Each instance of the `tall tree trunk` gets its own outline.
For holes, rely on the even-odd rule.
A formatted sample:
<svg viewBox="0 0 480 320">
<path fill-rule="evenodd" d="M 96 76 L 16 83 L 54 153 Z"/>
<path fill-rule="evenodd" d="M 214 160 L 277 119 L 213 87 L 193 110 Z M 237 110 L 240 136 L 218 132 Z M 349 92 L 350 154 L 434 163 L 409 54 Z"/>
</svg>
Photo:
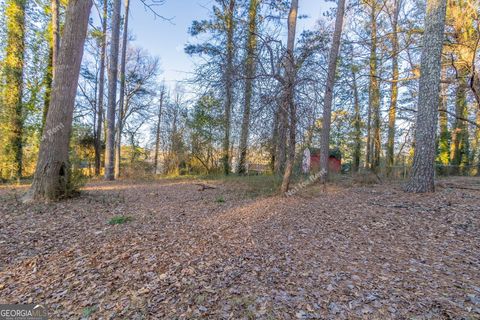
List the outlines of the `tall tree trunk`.
<svg viewBox="0 0 480 320">
<path fill-rule="evenodd" d="M 356 70 L 352 70 L 353 78 L 353 84 L 354 106 L 354 140 L 353 165 L 353 172 L 358 172 L 360 164 L 361 150 L 361 139 L 362 141 L 361 132 L 361 124 L 360 105 L 358 93 L 357 81 L 356 74 Z"/>
<path fill-rule="evenodd" d="M 89 15 L 92 4 L 92 0 L 70 0 L 67 8 L 65 24 L 58 57 L 57 70 L 53 83 L 51 100 L 45 128 L 40 146 L 39 156 L 32 186 L 23 200 L 27 201 L 40 200 L 54 200 L 68 195 L 69 183 L 69 143 L 71 131 L 74 106 L 83 51 L 88 25 Z"/>
<path fill-rule="evenodd" d="M 50 8 L 51 14 L 51 21 L 50 25 L 51 31 L 49 45 L 49 55 L 48 64 L 45 76 L 45 89 L 44 104 L 42 118 L 41 133 L 44 128 L 49 105 L 50 101 L 51 89 L 53 81 L 54 67 L 57 59 L 59 44 L 59 4 L 58 0 L 52 0 Z"/>
<path fill-rule="evenodd" d="M 108 94 L 107 117 L 107 131 L 105 157 L 105 180 L 114 180 L 114 160 L 115 138 L 115 127 L 116 105 L 118 70 L 119 43 L 121 7 L 121 0 L 114 0 L 113 5 L 112 23 L 110 56 L 109 60 L 108 77 Z"/>
<path fill-rule="evenodd" d="M 330 142 L 331 115 L 333 99 L 333 91 L 335 83 L 336 70 L 342 32 L 345 7 L 345 0 L 339 0 L 336 15 L 336 19 L 334 32 L 329 55 L 329 61 L 326 86 L 324 98 L 323 121 L 320 143 L 320 178 L 322 183 L 325 183 L 328 175 L 329 142 Z"/>
<path fill-rule="evenodd" d="M 26 0 L 6 0 L 6 26 L 7 40 L 5 58 L 3 63 L 4 67 L 5 86 L 2 99 L 3 105 L 1 112 L 2 121 L 4 124 L 0 133 L 0 178 L 10 179 L 15 178 L 19 180 L 22 176 L 22 169 L 23 149 L 22 145 L 23 129 L 23 106 L 22 102 L 23 86 L 23 78 L 25 47 L 25 16 Z"/>
<path fill-rule="evenodd" d="M 440 130 L 438 145 L 438 161 L 441 165 L 446 167 L 441 168 L 441 173 L 448 173 L 447 167 L 450 162 L 450 135 L 448 127 L 448 113 L 442 110 L 447 110 L 447 103 L 448 85 L 446 82 L 447 72 L 447 68 L 444 66 L 442 66 L 442 71 L 441 76 L 442 80 L 446 80 L 441 84 L 441 95 L 440 102 L 439 106 L 442 111 L 439 112 L 439 132 Z"/>
<path fill-rule="evenodd" d="M 60 5 L 59 0 L 52 0 L 51 4 L 52 18 L 52 59 L 53 70 L 51 70 L 54 78 L 56 70 L 55 66 L 57 65 L 58 56 L 60 45 L 60 26 L 59 13 Z"/>
<path fill-rule="evenodd" d="M 380 127 L 380 89 L 378 77 L 377 66 L 377 15 L 378 17 L 377 8 L 377 0 L 373 0 L 371 4 L 371 34 L 370 71 L 369 106 L 371 113 L 371 129 L 373 129 L 373 140 L 371 137 L 370 156 L 370 166 L 373 171 L 376 172 L 380 164 L 380 152 L 381 148 Z"/>
<path fill-rule="evenodd" d="M 399 49 L 398 36 L 398 19 L 401 6 L 401 0 L 394 0 L 393 16 L 392 21 L 392 78 L 390 99 L 387 146 L 387 157 L 386 161 L 387 171 L 387 175 L 391 174 L 395 161 L 394 157 L 395 141 L 395 133 L 398 92 L 399 69 L 398 62 Z"/>
<path fill-rule="evenodd" d="M 45 89 L 43 107 L 42 115 L 42 119 L 40 132 L 43 132 L 45 125 L 47 115 L 50 102 L 51 93 L 53 80 L 53 48 L 52 44 L 50 44 L 48 60 L 48 63 L 44 79 Z"/>
<path fill-rule="evenodd" d="M 270 151 L 270 168 L 272 172 L 278 173 L 277 170 L 277 159 L 278 137 L 278 126 L 279 114 L 278 109 L 274 114 L 272 133 Z"/>
<path fill-rule="evenodd" d="M 51 14 L 51 29 L 49 55 L 49 62 L 47 67 L 47 71 L 45 77 L 45 92 L 44 105 L 42 117 L 42 125 L 41 129 L 42 133 L 45 125 L 46 118 L 50 101 L 51 89 L 55 72 L 55 67 L 57 63 L 59 46 L 60 46 L 60 26 L 59 13 L 60 5 L 59 0 L 51 0 L 51 8 L 50 6 Z"/>
<path fill-rule="evenodd" d="M 372 144 L 371 133 L 372 111 L 372 107 L 370 102 L 369 101 L 367 112 L 367 126 L 366 143 L 365 164 L 365 169 L 371 169 L 372 157 Z"/>
<path fill-rule="evenodd" d="M 119 107 L 117 127 L 116 136 L 116 146 L 115 150 L 116 154 L 115 161 L 115 180 L 120 176 L 121 152 L 121 141 L 124 122 L 125 98 L 125 79 L 126 59 L 126 55 L 128 43 L 128 23 L 129 7 L 130 3 L 129 0 L 125 0 L 125 11 L 124 26 L 122 44 L 122 50 L 120 70 L 120 80 Z"/>
<path fill-rule="evenodd" d="M 154 173 L 157 174 L 158 164 L 158 156 L 160 149 L 160 140 L 161 122 L 162 110 L 163 106 L 165 89 L 162 87 L 160 95 L 159 107 L 158 110 L 157 118 L 156 135 L 155 145 L 154 166 Z"/>
<path fill-rule="evenodd" d="M 237 170 L 238 174 L 245 174 L 245 165 L 246 161 L 248 140 L 250 121 L 251 103 L 253 91 L 253 81 L 255 74 L 255 54 L 257 46 L 257 13 L 260 0 L 250 0 L 249 15 L 249 25 L 246 50 L 247 54 L 245 64 L 246 71 L 245 90 L 245 97 L 240 139 L 239 148 L 239 161 Z"/>
<path fill-rule="evenodd" d="M 466 93 L 467 87 L 465 75 L 462 71 L 461 73 L 456 90 L 456 98 L 455 102 L 456 112 L 455 111 L 456 117 L 453 130 L 452 139 L 450 159 L 453 166 L 453 173 L 458 174 L 461 172 L 464 165 L 468 165 L 469 144 L 468 133 L 468 127 L 466 123 L 462 118 L 464 119 L 468 118 L 467 101 Z"/>
<path fill-rule="evenodd" d="M 97 127 L 96 131 L 95 144 L 95 175 L 100 175 L 101 163 L 102 130 L 104 109 L 104 98 L 105 76 L 106 53 L 107 39 L 107 30 L 108 8 L 108 0 L 103 0 L 103 8 L 102 27 L 101 46 L 100 61 L 98 97 L 97 110 Z"/>
<path fill-rule="evenodd" d="M 285 76 L 284 99 L 284 105 L 289 111 L 290 122 L 289 131 L 288 157 L 281 187 L 281 192 L 285 194 L 288 191 L 292 175 L 295 158 L 296 136 L 296 106 L 294 100 L 294 95 L 296 79 L 296 72 L 294 51 L 298 10 L 298 0 L 292 0 L 288 20 L 288 28 L 287 49 L 285 63 Z"/>
<path fill-rule="evenodd" d="M 230 145 L 231 123 L 231 117 L 233 101 L 233 74 L 234 70 L 233 66 L 234 52 L 234 29 L 235 27 L 234 20 L 235 0 L 230 0 L 229 3 L 226 19 L 227 47 L 225 79 L 225 92 L 226 96 L 225 103 L 224 131 L 223 148 L 223 156 L 222 158 L 224 174 L 228 175 L 230 172 Z"/>
<path fill-rule="evenodd" d="M 275 163 L 275 170 L 276 174 L 280 175 L 284 175 L 287 158 L 287 145 L 288 115 L 288 106 L 286 103 L 287 101 L 284 97 L 283 100 L 279 103 L 279 107 L 277 113 L 277 126 L 276 128 L 277 132 Z M 281 84 L 284 86 L 286 84 Z"/>
<path fill-rule="evenodd" d="M 408 192 L 413 192 L 417 193 L 426 192 L 433 192 L 435 189 L 434 183 L 435 169 L 434 165 L 435 161 L 435 142 L 437 118 L 437 113 L 439 102 L 439 98 L 441 71 L 441 57 L 443 45 L 446 10 L 446 0 L 427 0 L 425 26 L 425 31 L 423 37 L 423 45 L 421 59 L 421 75 L 419 83 L 419 88 L 418 109 L 416 122 L 415 145 L 413 164 L 410 180 L 404 189 Z"/>
</svg>

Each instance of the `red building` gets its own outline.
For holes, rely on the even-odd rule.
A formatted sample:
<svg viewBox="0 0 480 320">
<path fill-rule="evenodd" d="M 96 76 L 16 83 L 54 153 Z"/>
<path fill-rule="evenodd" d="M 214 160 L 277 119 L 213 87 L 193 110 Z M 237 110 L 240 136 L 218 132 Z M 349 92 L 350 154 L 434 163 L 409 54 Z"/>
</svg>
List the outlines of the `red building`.
<svg viewBox="0 0 480 320">
<path fill-rule="evenodd" d="M 336 173 L 340 173 L 341 171 L 341 154 L 339 150 L 337 149 L 333 149 L 330 153 L 328 161 L 329 171 L 329 172 Z M 310 171 L 317 172 L 320 170 L 320 149 L 318 148 L 310 148 Z"/>
</svg>

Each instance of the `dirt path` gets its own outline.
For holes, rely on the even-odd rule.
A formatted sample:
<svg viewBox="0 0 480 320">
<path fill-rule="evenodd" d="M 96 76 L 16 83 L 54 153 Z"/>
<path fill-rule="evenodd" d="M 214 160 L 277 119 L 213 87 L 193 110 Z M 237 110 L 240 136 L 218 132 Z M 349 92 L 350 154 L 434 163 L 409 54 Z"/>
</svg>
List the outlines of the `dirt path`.
<svg viewBox="0 0 480 320">
<path fill-rule="evenodd" d="M 252 199 L 228 184 L 213 182 L 217 188 L 201 191 L 192 181 L 166 181 L 151 183 L 125 182 L 90 184 L 81 197 L 54 204 L 27 206 L 17 203 L 12 191 L 0 189 L 0 303 L 44 303 L 56 319 L 170 319 L 174 318 L 251 319 L 326 319 L 331 318 L 400 319 L 416 317 L 423 319 L 461 318 L 480 319 L 480 191 L 460 189 L 445 184 L 434 195 L 413 195 L 404 193 L 396 186 L 348 187 L 331 186 L 326 193 L 314 188 L 287 199 L 276 197 Z M 133 220 L 121 225 L 109 225 L 108 220 L 117 215 L 131 216 Z M 470 183 L 455 180 L 455 185 Z"/>
</svg>

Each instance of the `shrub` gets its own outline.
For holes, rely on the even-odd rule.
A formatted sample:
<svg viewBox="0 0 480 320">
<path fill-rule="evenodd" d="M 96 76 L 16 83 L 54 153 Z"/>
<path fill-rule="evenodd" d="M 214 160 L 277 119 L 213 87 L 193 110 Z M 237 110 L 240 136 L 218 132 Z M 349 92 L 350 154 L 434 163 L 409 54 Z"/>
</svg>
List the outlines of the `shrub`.
<svg viewBox="0 0 480 320">
<path fill-rule="evenodd" d="M 79 193 L 80 188 L 84 186 L 87 182 L 87 178 L 83 173 L 81 169 L 73 168 L 72 168 L 69 176 L 68 181 L 66 188 L 66 197 L 70 197 L 78 195 Z"/>
</svg>

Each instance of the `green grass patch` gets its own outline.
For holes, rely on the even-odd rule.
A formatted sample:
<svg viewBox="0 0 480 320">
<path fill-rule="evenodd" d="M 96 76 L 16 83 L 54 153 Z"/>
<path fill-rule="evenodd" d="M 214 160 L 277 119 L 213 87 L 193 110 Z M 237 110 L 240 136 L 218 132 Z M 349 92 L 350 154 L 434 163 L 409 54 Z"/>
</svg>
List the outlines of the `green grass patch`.
<svg viewBox="0 0 480 320">
<path fill-rule="evenodd" d="M 217 203 L 225 203 L 225 198 L 224 200 L 223 196 L 219 196 L 221 197 L 217 197 L 216 200 Z"/>
<path fill-rule="evenodd" d="M 121 215 L 122 216 L 116 216 L 111 218 L 108 222 L 109 225 L 117 225 L 126 223 L 133 220 L 133 218 L 129 216 L 125 216 Z"/>
<path fill-rule="evenodd" d="M 85 319 L 89 319 L 92 314 L 96 312 L 98 308 L 97 306 L 93 306 L 89 307 L 85 307 L 82 312 L 82 320 Z"/>
</svg>

